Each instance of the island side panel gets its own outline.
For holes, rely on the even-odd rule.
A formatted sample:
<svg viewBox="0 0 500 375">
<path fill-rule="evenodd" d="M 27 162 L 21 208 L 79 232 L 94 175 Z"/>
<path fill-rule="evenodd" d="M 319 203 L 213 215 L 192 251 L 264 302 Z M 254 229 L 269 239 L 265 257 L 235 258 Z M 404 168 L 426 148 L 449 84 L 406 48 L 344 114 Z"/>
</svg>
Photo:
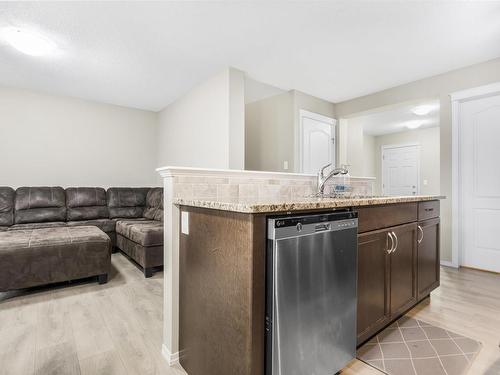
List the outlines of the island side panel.
<svg viewBox="0 0 500 375">
<path fill-rule="evenodd" d="M 224 374 L 263 375 L 264 367 L 265 269 L 265 217 L 261 215 L 246 214 L 208 209 L 180 206 L 180 212 L 187 212 L 189 217 L 189 234 L 180 233 L 180 296 L 179 300 L 180 322 L 179 340 L 180 348 L 180 363 L 190 375 L 217 375 Z"/>
</svg>

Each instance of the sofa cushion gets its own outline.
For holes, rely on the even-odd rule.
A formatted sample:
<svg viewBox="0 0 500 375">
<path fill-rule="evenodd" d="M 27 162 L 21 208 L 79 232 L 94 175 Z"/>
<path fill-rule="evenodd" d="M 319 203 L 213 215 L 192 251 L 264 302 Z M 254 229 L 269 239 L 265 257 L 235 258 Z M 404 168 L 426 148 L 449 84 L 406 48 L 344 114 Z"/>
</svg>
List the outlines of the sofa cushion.
<svg viewBox="0 0 500 375">
<path fill-rule="evenodd" d="M 9 227 L 9 230 L 29 230 L 47 228 L 63 227 L 67 225 L 67 223 L 65 222 L 43 222 L 41 223 L 34 223 L 16 224 L 12 225 L 14 226 Z"/>
<path fill-rule="evenodd" d="M 101 219 L 108 218 L 109 215 L 106 198 L 106 192 L 103 188 L 89 187 L 78 187 L 74 188 L 66 188 L 67 221 Z"/>
<path fill-rule="evenodd" d="M 14 222 L 14 202 L 15 192 L 12 188 L 8 187 L 0 187 L 0 226 L 11 226 Z"/>
<path fill-rule="evenodd" d="M 95 226 L 107 233 L 114 232 L 115 232 L 116 223 L 114 220 L 108 219 L 95 219 L 93 220 L 71 221 L 67 221 L 67 225 L 71 227 L 80 226 Z"/>
<path fill-rule="evenodd" d="M 15 224 L 45 222 L 66 221 L 65 191 L 60 187 L 21 187 L 16 190 L 15 199 Z"/>
<path fill-rule="evenodd" d="M 144 220 L 140 221 L 134 220 L 119 220 L 116 225 L 116 232 L 134 242 L 143 246 L 155 246 L 163 244 L 163 225 L 161 222 L 153 220 Z"/>
<path fill-rule="evenodd" d="M 107 190 L 107 203 L 109 211 L 109 218 L 138 218 L 143 216 L 144 209 L 146 205 L 146 197 L 150 188 L 118 188 L 114 187 Z"/>
<path fill-rule="evenodd" d="M 146 199 L 146 207 L 144 211 L 143 217 L 152 220 L 163 220 L 163 188 L 153 188 L 149 190 Z M 161 210 L 161 212 L 158 211 Z"/>
<path fill-rule="evenodd" d="M 2 232 L 2 241 L 0 241 L 0 253 L 3 251 L 11 251 L 22 248 L 37 247 L 44 245 L 60 245 L 81 243 L 90 242 L 109 242 L 109 238 L 100 230 L 92 226 L 83 226 L 71 228 L 63 227 L 46 228 L 25 230 Z"/>
</svg>

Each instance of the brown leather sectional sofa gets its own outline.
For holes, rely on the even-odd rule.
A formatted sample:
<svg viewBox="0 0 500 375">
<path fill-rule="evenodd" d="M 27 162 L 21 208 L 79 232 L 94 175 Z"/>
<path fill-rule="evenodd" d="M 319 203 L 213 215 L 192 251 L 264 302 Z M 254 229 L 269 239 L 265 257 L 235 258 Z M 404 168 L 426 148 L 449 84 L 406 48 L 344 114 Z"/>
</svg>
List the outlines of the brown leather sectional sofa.
<svg viewBox="0 0 500 375">
<path fill-rule="evenodd" d="M 21 187 L 16 190 L 9 187 L 0 187 L 0 291 L 16 289 L 98 275 L 101 283 L 107 282 L 111 259 L 111 249 L 116 246 L 142 267 L 146 277 L 151 276 L 154 269 L 163 264 L 163 188 L 112 188 L 106 189 L 91 187 L 68 188 L 54 187 Z"/>
</svg>

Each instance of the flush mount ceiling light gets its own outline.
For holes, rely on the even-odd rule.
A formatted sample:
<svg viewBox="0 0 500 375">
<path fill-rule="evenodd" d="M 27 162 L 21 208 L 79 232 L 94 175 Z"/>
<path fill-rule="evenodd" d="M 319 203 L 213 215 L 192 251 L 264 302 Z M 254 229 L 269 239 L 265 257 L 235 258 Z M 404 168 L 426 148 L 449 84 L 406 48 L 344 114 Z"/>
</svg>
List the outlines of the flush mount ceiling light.
<svg viewBox="0 0 500 375">
<path fill-rule="evenodd" d="M 434 108 L 434 106 L 430 105 L 421 105 L 416 107 L 411 111 L 416 115 L 423 116 L 429 114 Z"/>
<path fill-rule="evenodd" d="M 39 33 L 19 28 L 10 27 L 1 30 L 2 38 L 13 47 L 23 53 L 32 56 L 42 56 L 52 54 L 57 50 L 57 46 L 53 41 Z"/>
<path fill-rule="evenodd" d="M 422 122 L 416 121 L 410 121 L 406 123 L 405 122 L 405 126 L 409 129 L 416 129 L 422 126 Z"/>
</svg>

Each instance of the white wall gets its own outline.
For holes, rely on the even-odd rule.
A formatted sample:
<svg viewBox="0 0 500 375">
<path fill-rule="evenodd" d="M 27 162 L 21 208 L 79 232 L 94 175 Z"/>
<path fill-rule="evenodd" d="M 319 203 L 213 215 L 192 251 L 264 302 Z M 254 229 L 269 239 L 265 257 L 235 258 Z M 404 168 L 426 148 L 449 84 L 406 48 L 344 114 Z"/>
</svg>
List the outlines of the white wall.
<svg viewBox="0 0 500 375">
<path fill-rule="evenodd" d="M 432 97 L 440 97 L 440 184 L 441 194 L 446 195 L 448 199 L 441 201 L 441 252 L 443 260 L 451 261 L 451 230 L 452 222 L 451 218 L 452 180 L 451 172 L 452 160 L 451 145 L 452 141 L 451 126 L 451 103 L 449 94 L 458 91 L 500 81 L 500 58 L 487 62 L 456 70 L 436 76 L 427 78 L 362 97 L 336 104 L 335 109 L 340 118 L 372 109 L 403 102 Z"/>
<path fill-rule="evenodd" d="M 20 89 L 0 88 L 0 185 L 16 187 L 44 185 L 77 186 L 147 186 L 158 185 L 160 181 L 156 172 L 156 113 L 64 97 L 53 96 Z"/>
<path fill-rule="evenodd" d="M 244 76 L 242 72 L 229 68 L 192 89 L 186 94 L 160 112 L 159 117 L 158 148 L 158 165 L 163 166 L 169 165 L 174 166 L 244 169 Z"/>
</svg>

